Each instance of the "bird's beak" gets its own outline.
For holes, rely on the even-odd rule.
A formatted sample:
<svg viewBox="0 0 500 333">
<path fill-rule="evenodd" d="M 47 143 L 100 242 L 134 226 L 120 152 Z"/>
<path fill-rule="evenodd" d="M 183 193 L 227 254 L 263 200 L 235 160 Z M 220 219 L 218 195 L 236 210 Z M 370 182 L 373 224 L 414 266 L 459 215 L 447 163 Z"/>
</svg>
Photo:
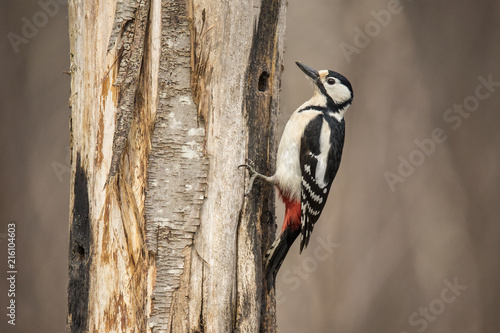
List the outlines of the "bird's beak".
<svg viewBox="0 0 500 333">
<path fill-rule="evenodd" d="M 296 65 L 307 75 L 314 81 L 316 81 L 318 78 L 319 80 L 319 73 L 315 70 L 303 64 L 298 61 L 296 61 Z"/>
</svg>

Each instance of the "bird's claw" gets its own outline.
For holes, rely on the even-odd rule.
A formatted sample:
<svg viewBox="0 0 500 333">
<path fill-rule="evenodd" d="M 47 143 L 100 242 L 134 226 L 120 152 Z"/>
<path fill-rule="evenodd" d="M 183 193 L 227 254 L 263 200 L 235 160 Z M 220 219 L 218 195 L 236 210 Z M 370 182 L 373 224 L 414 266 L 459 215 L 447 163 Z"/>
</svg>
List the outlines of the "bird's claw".
<svg viewBox="0 0 500 333">
<path fill-rule="evenodd" d="M 248 188 L 244 195 L 246 197 L 251 191 L 255 180 L 259 175 L 259 173 L 249 164 L 251 163 L 253 164 L 251 160 L 247 160 L 248 162 L 248 164 L 243 164 L 238 166 L 238 168 L 244 167 L 249 171 L 250 177 Z"/>
<path fill-rule="evenodd" d="M 252 166 L 254 164 L 252 160 L 248 159 L 247 158 L 247 162 L 246 164 L 242 164 L 237 167 L 239 168 L 244 167 L 248 169 L 253 169 L 251 170 L 255 171 Z"/>
</svg>

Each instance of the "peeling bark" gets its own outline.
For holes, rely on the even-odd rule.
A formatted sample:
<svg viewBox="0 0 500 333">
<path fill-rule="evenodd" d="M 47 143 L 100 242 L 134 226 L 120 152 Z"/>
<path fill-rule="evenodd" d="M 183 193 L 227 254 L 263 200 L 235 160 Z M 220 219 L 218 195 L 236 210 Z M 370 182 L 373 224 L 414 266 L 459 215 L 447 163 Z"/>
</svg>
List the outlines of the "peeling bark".
<svg viewBox="0 0 500 333">
<path fill-rule="evenodd" d="M 69 298 L 68 330 L 72 331 L 107 332 L 276 332 L 274 296 L 266 294 L 262 270 L 262 257 L 274 238 L 274 196 L 272 187 L 257 185 L 251 196 L 244 199 L 245 172 L 237 167 L 250 158 L 261 172 L 271 173 L 274 169 L 276 121 L 283 49 L 286 3 L 275 0 L 236 3 L 202 0 L 183 1 L 175 0 L 110 0 L 97 6 L 81 1 L 69 1 L 71 50 L 72 94 L 71 100 L 72 168 Z"/>
<path fill-rule="evenodd" d="M 116 41 L 119 40 L 116 50 L 116 63 L 115 65 L 118 69 L 118 75 L 113 85 L 119 88 L 119 97 L 116 116 L 115 117 L 115 129 L 113 135 L 112 157 L 105 185 L 107 185 L 116 174 L 118 170 L 120 161 L 122 157 L 129 134 L 132 121 L 136 94 L 139 89 L 138 85 L 140 72 L 143 61 L 143 55 L 149 9 L 150 2 L 145 0 L 138 2 L 131 0 L 130 1 L 120 0 L 117 3 L 112 31 L 109 40 L 108 47 L 108 51 L 112 50 Z"/>
</svg>

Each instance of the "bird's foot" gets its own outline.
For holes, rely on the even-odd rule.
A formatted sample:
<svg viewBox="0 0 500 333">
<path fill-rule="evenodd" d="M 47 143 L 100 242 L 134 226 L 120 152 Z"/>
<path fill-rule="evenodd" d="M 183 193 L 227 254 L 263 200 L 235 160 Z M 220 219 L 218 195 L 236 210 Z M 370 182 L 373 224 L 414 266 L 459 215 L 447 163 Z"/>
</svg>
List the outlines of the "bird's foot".
<svg viewBox="0 0 500 333">
<path fill-rule="evenodd" d="M 249 172 L 250 178 L 248 188 L 244 195 L 246 196 L 251 192 L 253 185 L 254 182 L 257 177 L 267 178 L 267 177 L 259 173 L 255 170 L 251 164 L 253 164 L 254 163 L 250 160 L 246 160 L 248 161 L 248 164 L 243 164 L 238 166 L 238 168 L 245 167 Z"/>
</svg>

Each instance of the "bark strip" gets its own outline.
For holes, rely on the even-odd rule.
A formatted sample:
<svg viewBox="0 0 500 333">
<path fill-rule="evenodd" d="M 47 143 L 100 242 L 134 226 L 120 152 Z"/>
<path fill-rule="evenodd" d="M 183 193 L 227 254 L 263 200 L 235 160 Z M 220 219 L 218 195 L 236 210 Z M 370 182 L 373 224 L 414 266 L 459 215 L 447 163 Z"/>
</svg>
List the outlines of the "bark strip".
<svg viewBox="0 0 500 333">
<path fill-rule="evenodd" d="M 147 248 L 155 253 L 157 274 L 153 296 L 153 307 L 148 326 L 154 331 L 168 331 L 171 327 L 171 319 L 173 315 L 174 292 L 180 288 L 182 275 L 186 267 L 186 251 L 190 251 L 190 246 L 200 223 L 200 208 L 203 202 L 207 173 L 207 161 L 203 152 L 205 133 L 203 125 L 198 118 L 196 105 L 193 101 L 191 87 L 191 46 L 187 2 L 183 1 L 162 0 L 162 11 L 161 58 L 159 68 L 159 99 L 148 169 L 148 188 L 146 196 L 146 218 Z"/>
</svg>

